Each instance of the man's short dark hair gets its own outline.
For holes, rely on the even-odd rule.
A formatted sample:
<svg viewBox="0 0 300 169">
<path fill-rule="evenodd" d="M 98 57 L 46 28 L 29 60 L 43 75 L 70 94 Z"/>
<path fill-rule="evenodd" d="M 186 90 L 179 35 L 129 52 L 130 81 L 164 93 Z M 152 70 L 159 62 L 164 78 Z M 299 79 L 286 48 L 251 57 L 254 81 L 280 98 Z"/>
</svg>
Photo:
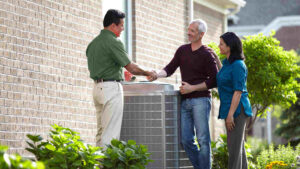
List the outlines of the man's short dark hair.
<svg viewBox="0 0 300 169">
<path fill-rule="evenodd" d="M 118 10 L 114 9 L 110 9 L 110 11 L 109 9 L 105 15 L 103 22 L 103 26 L 106 27 L 110 26 L 113 22 L 114 23 L 117 25 L 119 24 L 121 19 L 125 18 L 125 13 L 122 12 Z"/>
</svg>

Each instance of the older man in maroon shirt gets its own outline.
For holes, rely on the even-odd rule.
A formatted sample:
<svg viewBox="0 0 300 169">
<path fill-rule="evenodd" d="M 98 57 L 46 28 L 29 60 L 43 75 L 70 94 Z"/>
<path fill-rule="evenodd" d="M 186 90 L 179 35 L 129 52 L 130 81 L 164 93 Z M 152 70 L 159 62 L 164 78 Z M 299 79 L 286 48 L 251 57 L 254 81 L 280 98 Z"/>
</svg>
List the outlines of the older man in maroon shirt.
<svg viewBox="0 0 300 169">
<path fill-rule="evenodd" d="M 148 80 L 153 81 L 157 78 L 168 77 L 172 75 L 179 66 L 180 68 L 182 82 L 182 86 L 180 86 L 180 92 L 182 97 L 181 108 L 181 141 L 190 160 L 195 169 L 207 169 L 211 168 L 211 156 L 209 124 L 209 119 L 211 107 L 211 92 L 208 90 L 216 86 L 216 75 L 218 71 L 215 59 L 211 52 L 211 49 L 206 46 L 202 43 L 202 39 L 207 29 L 206 23 L 202 20 L 198 19 L 191 22 L 188 28 L 188 38 L 191 43 L 183 45 L 179 47 L 170 63 L 154 77 L 149 77 Z M 194 144 L 195 140 L 196 135 L 200 149 Z"/>
</svg>

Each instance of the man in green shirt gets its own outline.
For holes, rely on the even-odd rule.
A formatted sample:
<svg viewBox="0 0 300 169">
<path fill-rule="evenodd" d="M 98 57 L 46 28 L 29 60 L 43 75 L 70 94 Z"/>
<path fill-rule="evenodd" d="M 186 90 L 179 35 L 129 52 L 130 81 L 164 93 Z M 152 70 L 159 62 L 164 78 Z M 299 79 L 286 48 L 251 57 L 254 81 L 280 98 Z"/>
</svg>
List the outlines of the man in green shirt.
<svg viewBox="0 0 300 169">
<path fill-rule="evenodd" d="M 126 52 L 123 43 L 118 38 L 124 29 L 124 22 L 125 14 L 119 10 L 110 9 L 106 14 L 103 22 L 104 28 L 98 36 L 94 38 L 87 48 L 86 53 L 88 63 L 88 67 L 90 74 L 90 78 L 92 78 L 95 83 L 93 91 L 93 98 L 96 109 L 97 126 L 96 145 L 103 147 L 107 144 L 114 138 L 119 139 L 123 114 L 123 90 L 122 86 L 119 82 L 123 80 L 123 66 L 131 73 L 135 75 L 141 75 L 150 77 L 155 76 L 152 72 L 146 71 L 130 61 Z"/>
</svg>

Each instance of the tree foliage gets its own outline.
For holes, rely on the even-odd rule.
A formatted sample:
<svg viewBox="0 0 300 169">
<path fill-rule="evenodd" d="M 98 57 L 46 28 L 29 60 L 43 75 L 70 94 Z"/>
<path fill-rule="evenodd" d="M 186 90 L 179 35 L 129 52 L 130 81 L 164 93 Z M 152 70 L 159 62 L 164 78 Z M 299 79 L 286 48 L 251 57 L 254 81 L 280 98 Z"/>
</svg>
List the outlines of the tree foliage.
<svg viewBox="0 0 300 169">
<path fill-rule="evenodd" d="M 298 144 L 300 141 L 300 122 L 299 124 L 300 118 L 300 93 L 298 90 L 297 95 L 298 99 L 296 103 L 295 103 L 288 109 L 287 109 L 281 113 L 280 119 L 281 121 L 281 125 L 277 128 L 275 132 L 276 134 L 281 136 L 290 141 L 291 141 L 291 144 Z M 299 66 L 300 64 L 300 56 L 298 56 L 297 62 Z M 300 47 L 298 50 L 298 55 L 300 52 Z M 296 79 L 298 80 L 299 83 L 300 81 L 300 79 Z"/>
<path fill-rule="evenodd" d="M 249 97 L 253 107 L 257 110 L 257 115 L 261 116 L 264 112 L 267 107 L 273 104 L 278 104 L 284 107 L 290 107 L 292 103 L 296 103 L 297 97 L 295 91 L 299 91 L 300 86 L 296 79 L 298 77 L 300 77 L 300 67 L 296 63 L 297 54 L 293 51 L 285 51 L 279 44 L 281 43 L 273 37 L 275 33 L 274 33 L 269 36 L 265 36 L 261 34 L 253 36 L 248 36 L 243 42 L 243 47 L 246 58 L 245 62 L 248 68 L 248 87 Z"/>
<path fill-rule="evenodd" d="M 298 98 L 297 102 L 294 104 L 288 109 L 283 112 L 280 117 L 281 123 L 281 125 L 277 128 L 275 132 L 279 135 L 290 141 L 296 141 L 298 144 L 300 141 L 300 122 L 299 124 L 300 118 L 300 93 L 297 94 Z"/>
</svg>

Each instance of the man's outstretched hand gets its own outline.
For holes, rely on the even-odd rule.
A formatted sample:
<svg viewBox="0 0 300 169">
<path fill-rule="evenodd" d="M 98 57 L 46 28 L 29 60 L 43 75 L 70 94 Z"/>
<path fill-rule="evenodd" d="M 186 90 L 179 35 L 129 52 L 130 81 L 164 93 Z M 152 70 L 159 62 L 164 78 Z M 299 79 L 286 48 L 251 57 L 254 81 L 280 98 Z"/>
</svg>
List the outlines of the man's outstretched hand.
<svg viewBox="0 0 300 169">
<path fill-rule="evenodd" d="M 152 81 L 156 80 L 158 77 L 157 78 L 157 73 L 154 71 L 150 71 L 152 72 L 148 72 L 147 79 L 147 80 L 151 82 Z"/>
</svg>

